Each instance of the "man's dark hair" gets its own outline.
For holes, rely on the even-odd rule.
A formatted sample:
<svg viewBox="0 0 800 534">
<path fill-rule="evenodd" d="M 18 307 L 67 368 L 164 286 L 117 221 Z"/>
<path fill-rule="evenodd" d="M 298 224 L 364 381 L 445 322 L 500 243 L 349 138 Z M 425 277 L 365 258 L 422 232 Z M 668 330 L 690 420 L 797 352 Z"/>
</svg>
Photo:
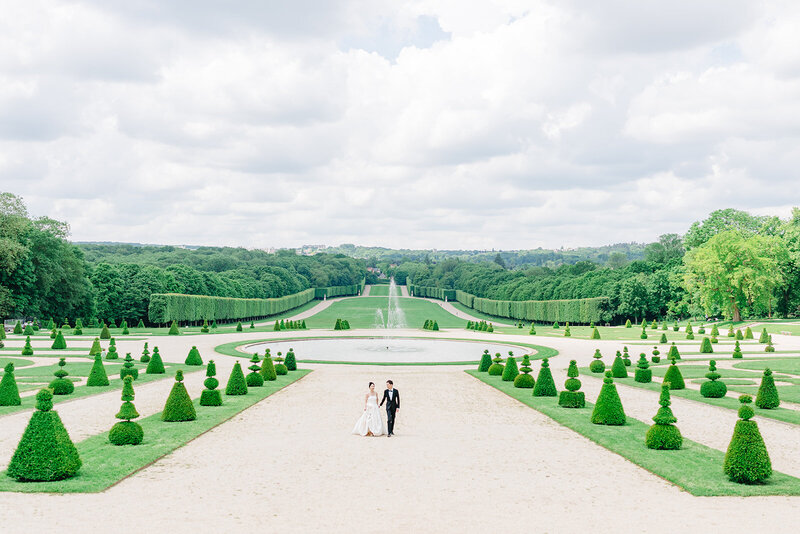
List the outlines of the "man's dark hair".
<svg viewBox="0 0 800 534">
<path fill-rule="evenodd" d="M 387 382 L 386 380 L 387 384 L 393 385 L 393 381 L 391 380 L 387 380 Z"/>
</svg>

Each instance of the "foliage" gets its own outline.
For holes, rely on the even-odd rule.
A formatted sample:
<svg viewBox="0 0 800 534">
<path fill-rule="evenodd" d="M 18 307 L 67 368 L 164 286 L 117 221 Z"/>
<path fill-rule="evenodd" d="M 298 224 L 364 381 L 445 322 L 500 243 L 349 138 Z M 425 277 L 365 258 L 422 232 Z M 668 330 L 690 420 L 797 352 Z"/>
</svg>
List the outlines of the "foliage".
<svg viewBox="0 0 800 534">
<path fill-rule="evenodd" d="M 206 374 L 207 377 L 204 382 L 205 389 L 201 392 L 199 404 L 202 406 L 222 406 L 222 399 L 221 392 L 216 389 L 219 385 L 219 381 L 215 378 L 216 372 L 216 366 L 213 360 L 209 360 L 207 367 Z"/>
<path fill-rule="evenodd" d="M 296 371 L 297 369 L 296 356 L 292 348 L 290 348 L 286 355 L 285 359 L 284 364 L 287 368 L 288 371 Z"/>
<path fill-rule="evenodd" d="M 554 397 L 558 395 L 552 373 L 549 367 L 549 362 L 548 358 L 543 358 L 540 369 L 533 391 L 533 396 L 540 397 Z"/>
<path fill-rule="evenodd" d="M 531 389 L 535 387 L 535 379 L 530 374 L 532 370 L 530 366 L 531 364 L 529 355 L 525 354 L 523 358 L 520 369 L 520 374 L 517 375 L 514 380 L 514 388 Z M 488 350 L 485 354 L 488 355 Z"/>
<path fill-rule="evenodd" d="M 592 335 L 591 333 L 590 339 L 594 340 L 598 340 L 601 339 L 600 333 L 597 327 L 595 326 L 592 330 Z"/>
<path fill-rule="evenodd" d="M 756 422 L 750 420 L 754 414 L 754 410 L 748 405 L 753 399 L 747 395 L 742 395 L 740 399 L 741 405 L 739 412 L 740 419 L 736 423 L 732 437 L 725 456 L 723 467 L 725 473 L 734 482 L 746 484 L 755 484 L 767 479 L 772 475 L 772 470 L 770 458 Z"/>
<path fill-rule="evenodd" d="M 519 373 L 515 358 L 510 353 L 503 368 L 503 372 L 500 378 L 504 381 L 513 381 Z"/>
<path fill-rule="evenodd" d="M 133 403 L 134 398 L 133 377 L 129 375 L 123 378 L 123 385 L 121 397 L 122 403 L 120 410 L 115 417 L 123 421 L 115 424 L 109 432 L 109 441 L 115 445 L 139 445 L 143 440 L 144 434 L 141 425 L 132 421 L 140 416 Z"/>
<path fill-rule="evenodd" d="M 168 335 L 180 335 L 180 333 L 176 320 L 173 319 L 170 328 L 168 332 Z"/>
<path fill-rule="evenodd" d="M 203 361 L 199 351 L 196 346 L 192 346 L 185 360 L 185 365 L 190 366 L 199 366 L 203 365 Z"/>
<path fill-rule="evenodd" d="M 94 340 L 89 352 L 89 356 L 93 356 L 101 354 L 102 350 L 101 344 L 99 338 L 96 337 Z"/>
<path fill-rule="evenodd" d="M 22 357 L 23 356 L 30 356 L 34 354 L 34 352 L 31 343 L 29 335 L 26 339 L 24 346 L 21 352 Z"/>
<path fill-rule="evenodd" d="M 499 352 L 497 352 L 492 364 L 487 371 L 490 376 L 499 376 L 503 374 L 504 367 L 502 362 L 502 358 Z"/>
<path fill-rule="evenodd" d="M 676 364 L 676 360 L 672 358 L 672 362 L 664 376 L 662 383 L 668 383 L 671 390 L 678 390 L 685 389 L 685 382 L 679 368 Z"/>
<path fill-rule="evenodd" d="M 713 348 L 709 338 L 705 337 L 704 337 L 700 347 L 700 352 L 704 354 L 709 353 L 713 353 Z"/>
<path fill-rule="evenodd" d="M 165 374 L 165 369 L 158 347 L 154 347 L 152 356 L 150 360 L 147 365 L 145 372 L 147 374 Z"/>
<path fill-rule="evenodd" d="M 649 364 L 644 353 L 642 353 L 637 363 L 637 367 L 635 371 L 634 380 L 640 383 L 648 383 L 652 382 L 652 371 L 649 367 Z"/>
<path fill-rule="evenodd" d="M 616 426 L 625 424 L 626 420 L 622 404 L 612 378 L 611 371 L 606 371 L 602 386 L 591 417 L 592 424 L 612 425 Z"/>
<path fill-rule="evenodd" d="M 703 397 L 710 398 L 723 398 L 727 393 L 727 387 L 725 383 L 720 381 L 721 376 L 717 371 L 715 360 L 710 360 L 709 365 L 709 372 L 705 375 L 709 380 L 701 384 L 700 393 Z"/>
<path fill-rule="evenodd" d="M 668 352 L 667 357 L 668 360 L 680 360 L 681 358 L 678 348 L 674 342 L 673 342 Z"/>
<path fill-rule="evenodd" d="M 21 405 L 21 400 L 15 378 L 14 373 L 14 363 L 9 363 L 5 366 L 2 379 L 0 379 L 0 406 L 17 406 Z"/>
<path fill-rule="evenodd" d="M 66 342 L 61 330 L 58 330 L 56 337 L 51 347 L 54 350 L 62 350 L 67 348 Z"/>
<path fill-rule="evenodd" d="M 111 338 L 108 350 L 105 358 L 108 360 L 114 360 L 119 358 L 116 347 L 116 343 L 114 338 Z"/>
<path fill-rule="evenodd" d="M 226 386 L 225 394 L 230 396 L 239 395 L 246 395 L 248 391 L 247 384 L 241 366 L 237 360 L 233 367 Z"/>
<path fill-rule="evenodd" d="M 759 408 L 764 409 L 772 409 L 776 408 L 780 405 L 779 394 L 772 375 L 772 371 L 768 368 L 766 368 L 763 373 L 762 378 L 755 401 L 755 405 Z"/>
<path fill-rule="evenodd" d="M 173 294 L 155 294 L 151 296 L 148 314 L 150 322 L 165 323 L 171 320 L 192 321 L 197 321 L 208 318 L 226 320 L 264 317 L 279 314 L 302 305 L 314 299 L 314 289 L 308 289 L 301 292 L 277 298 L 265 299 L 251 298 L 247 299 L 198 295 Z M 236 326 L 239 331 L 241 322 Z"/>
<path fill-rule="evenodd" d="M 589 368 L 592 373 L 603 373 L 606 367 L 602 359 L 602 355 L 599 349 L 596 349 L 593 356 L 593 360 L 590 364 Z"/>
<path fill-rule="evenodd" d="M 662 384 L 661 389 L 661 394 L 659 400 L 660 407 L 657 413 L 653 418 L 655 424 L 649 428 L 645 438 L 645 443 L 648 449 L 663 450 L 677 450 L 681 448 L 682 444 L 682 436 L 679 430 L 675 425 L 677 419 L 674 415 L 670 407 L 671 403 L 668 384 Z"/>
<path fill-rule="evenodd" d="M 491 355 L 489 354 L 489 350 L 485 349 L 482 355 L 480 363 L 478 369 L 479 372 L 487 372 L 492 363 Z"/>
<path fill-rule="evenodd" d="M 741 359 L 743 358 L 743 354 L 740 345 L 739 341 L 737 340 L 732 354 L 732 358 L 735 359 Z"/>
<path fill-rule="evenodd" d="M 181 370 L 177 370 L 175 377 L 175 382 L 168 397 L 161 415 L 162 421 L 169 422 L 182 422 L 195 420 L 197 416 L 194 406 L 183 382 L 183 374 Z M 158 352 L 154 349 L 153 360 Z"/>
<path fill-rule="evenodd" d="M 578 379 L 579 373 L 576 360 L 571 360 L 567 372 L 568 379 L 565 382 L 565 391 L 560 391 L 558 402 L 559 406 L 567 408 L 581 408 L 585 407 L 585 394 L 579 390 L 581 386 L 580 380 Z"/>
<path fill-rule="evenodd" d="M 103 324 L 100 335 L 100 339 L 110 339 L 111 337 L 110 331 L 107 325 Z"/>
<path fill-rule="evenodd" d="M 277 374 L 271 357 L 268 348 L 265 355 L 261 363 L 260 375 L 264 378 L 265 381 L 273 381 L 277 379 Z"/>
<path fill-rule="evenodd" d="M 134 380 L 138 379 L 139 370 L 135 368 L 134 361 L 130 353 L 126 353 L 122 369 L 120 371 L 120 378 L 124 380 L 126 376 L 130 376 Z"/>
<path fill-rule="evenodd" d="M 108 386 L 110 383 L 101 358 L 100 354 L 96 354 L 94 357 L 94 361 L 88 377 L 86 385 L 89 387 L 93 387 Z"/>
<path fill-rule="evenodd" d="M 60 358 L 58 363 L 59 369 L 53 373 L 56 377 L 56 379 L 50 382 L 49 387 L 52 391 L 53 395 L 68 395 L 74 392 L 74 383 L 70 380 L 66 378 L 69 373 L 63 368 L 67 365 L 64 357 Z"/>
<path fill-rule="evenodd" d="M 260 373 L 260 364 L 259 366 L 260 359 L 257 353 L 253 355 L 250 361 L 251 365 L 247 368 L 251 371 L 246 377 L 246 385 L 249 387 L 260 387 L 264 385 L 264 379 Z"/>
</svg>

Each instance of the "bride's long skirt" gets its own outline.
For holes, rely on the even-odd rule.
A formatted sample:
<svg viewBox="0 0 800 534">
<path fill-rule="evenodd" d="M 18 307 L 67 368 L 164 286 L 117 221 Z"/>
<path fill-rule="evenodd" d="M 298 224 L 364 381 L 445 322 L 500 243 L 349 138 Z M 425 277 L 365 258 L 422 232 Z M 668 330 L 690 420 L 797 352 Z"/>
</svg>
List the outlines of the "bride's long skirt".
<svg viewBox="0 0 800 534">
<path fill-rule="evenodd" d="M 357 422 L 353 430 L 353 434 L 357 434 L 362 436 L 366 436 L 370 433 L 375 436 L 379 436 L 386 433 L 386 429 L 385 424 L 381 416 L 380 409 L 377 405 L 373 405 L 369 402 L 367 408 Z"/>
</svg>

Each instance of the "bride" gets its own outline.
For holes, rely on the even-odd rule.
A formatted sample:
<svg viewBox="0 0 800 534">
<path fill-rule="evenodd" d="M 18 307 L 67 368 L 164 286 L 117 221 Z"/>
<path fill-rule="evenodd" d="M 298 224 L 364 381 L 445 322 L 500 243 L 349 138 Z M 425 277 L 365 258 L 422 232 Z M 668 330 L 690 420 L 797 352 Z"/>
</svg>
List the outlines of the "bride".
<svg viewBox="0 0 800 534">
<path fill-rule="evenodd" d="M 378 397 L 375 391 L 375 383 L 369 382 L 369 391 L 365 398 L 365 407 L 362 415 L 357 422 L 353 430 L 353 434 L 358 434 L 362 436 L 380 436 L 385 434 L 385 425 L 380 413 L 380 409 L 378 403 Z"/>
</svg>

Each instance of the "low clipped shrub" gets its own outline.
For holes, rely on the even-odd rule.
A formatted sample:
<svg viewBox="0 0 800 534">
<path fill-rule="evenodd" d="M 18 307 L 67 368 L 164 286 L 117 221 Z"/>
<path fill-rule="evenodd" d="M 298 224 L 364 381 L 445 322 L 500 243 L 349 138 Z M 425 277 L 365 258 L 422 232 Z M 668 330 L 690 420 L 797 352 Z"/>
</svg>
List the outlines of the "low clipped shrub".
<svg viewBox="0 0 800 534">
<path fill-rule="evenodd" d="M 765 352 L 770 353 L 775 352 L 775 348 L 774 348 L 771 335 L 769 335 L 768 338 L 767 344 L 765 347 Z"/>
<path fill-rule="evenodd" d="M 108 360 L 115 360 L 119 358 L 117 351 L 115 340 L 114 338 L 111 338 L 108 350 L 105 357 Z"/>
<path fill-rule="evenodd" d="M 709 338 L 705 337 L 704 337 L 701 343 L 700 350 L 701 353 L 706 354 L 713 353 L 713 348 Z"/>
<path fill-rule="evenodd" d="M 237 321 L 236 330 L 238 332 L 242 332 L 243 330 L 242 324 L 240 320 L 238 323 Z"/>
<path fill-rule="evenodd" d="M 685 383 L 679 368 L 676 364 L 676 360 L 673 359 L 671 364 L 667 370 L 663 379 L 663 383 L 668 383 L 671 390 L 680 390 L 685 389 Z"/>
<path fill-rule="evenodd" d="M 625 425 L 626 418 L 621 401 L 612 378 L 611 371 L 606 371 L 604 380 L 591 417 L 591 423 L 596 424 L 618 426 Z"/>
<path fill-rule="evenodd" d="M 179 327 L 178 327 L 177 323 L 174 319 L 171 324 L 170 328 L 168 332 L 168 335 L 180 335 Z"/>
<path fill-rule="evenodd" d="M 5 365 L 2 379 L 0 379 L 0 406 L 17 406 L 21 405 L 21 399 L 15 377 L 14 372 L 14 364 L 11 362 Z"/>
<path fill-rule="evenodd" d="M 55 339 L 57 334 L 57 332 L 55 328 L 53 328 L 50 333 L 50 339 Z"/>
<path fill-rule="evenodd" d="M 111 338 L 110 330 L 106 324 L 103 324 L 101 330 L 100 335 L 100 339 L 107 340 Z"/>
<path fill-rule="evenodd" d="M 95 338 L 89 352 L 90 357 L 91 356 L 99 355 L 102 353 L 102 349 L 101 344 L 99 338 Z"/>
<path fill-rule="evenodd" d="M 132 380 L 136 380 L 139 374 L 139 370 L 135 368 L 134 360 L 130 353 L 126 353 L 126 358 L 125 356 L 123 366 L 120 372 L 120 377 L 123 381 L 126 376 L 130 376 Z"/>
<path fill-rule="evenodd" d="M 234 365 L 227 383 L 225 394 L 229 396 L 244 395 L 248 394 L 248 388 L 241 366 L 238 361 Z"/>
<path fill-rule="evenodd" d="M 697 332 L 700 334 L 705 334 L 706 332 L 705 326 L 701 324 L 701 326 L 699 327 Z"/>
<path fill-rule="evenodd" d="M 491 356 L 488 349 L 485 349 L 480 361 L 478 368 L 478 372 L 488 372 L 489 367 L 491 366 L 492 362 Z"/>
<path fill-rule="evenodd" d="M 190 366 L 203 366 L 203 361 L 199 351 L 196 346 L 192 346 L 185 360 L 185 365 Z"/>
<path fill-rule="evenodd" d="M 771 370 L 767 367 L 763 373 L 762 378 L 755 401 L 755 405 L 759 408 L 764 409 L 772 409 L 777 408 L 780 404 L 779 394 Z"/>
<path fill-rule="evenodd" d="M 275 370 L 273 362 L 268 349 L 267 348 L 265 356 L 261 363 L 260 375 L 264 378 L 265 381 L 273 381 L 277 379 L 277 374 Z"/>
<path fill-rule="evenodd" d="M 22 357 L 23 356 L 32 356 L 34 353 L 31 343 L 29 335 L 26 339 L 24 346 L 21 352 Z"/>
<path fill-rule="evenodd" d="M 632 321 L 631 323 L 630 319 L 627 319 L 625 324 L 625 328 L 632 328 Z"/>
<path fill-rule="evenodd" d="M 637 367 L 635 371 L 634 378 L 635 381 L 641 383 L 648 383 L 652 382 L 652 371 L 653 370 L 649 369 L 649 364 L 646 357 L 644 353 L 642 353 L 637 363 Z"/>
<path fill-rule="evenodd" d="M 717 344 L 718 342 L 718 338 L 716 336 L 712 336 L 710 339 L 710 343 L 713 344 Z"/>
<path fill-rule="evenodd" d="M 74 393 L 74 383 L 70 380 L 66 378 L 69 373 L 63 368 L 67 365 L 64 357 L 60 358 L 58 363 L 59 369 L 53 373 L 56 377 L 56 379 L 50 382 L 49 387 L 52 391 L 53 395 L 68 395 Z"/>
<path fill-rule="evenodd" d="M 80 336 L 78 335 L 83 335 L 82 327 L 80 325 L 76 325 L 76 326 L 73 331 L 73 335 Z"/>
<path fill-rule="evenodd" d="M 531 389 L 535 387 L 535 379 L 530 374 L 532 370 L 530 366 L 530 358 L 528 354 L 524 355 L 521 363 L 520 372 L 514 379 L 514 388 Z"/>
<path fill-rule="evenodd" d="M 13 329 L 13 334 L 18 335 L 22 335 L 23 333 L 23 328 L 20 321 L 17 321 Z"/>
<path fill-rule="evenodd" d="M 87 387 L 98 387 L 107 386 L 110 384 L 100 353 L 94 356 L 94 361 L 87 380 Z"/>
<path fill-rule="evenodd" d="M 513 381 L 519 373 L 515 358 L 513 357 L 513 353 L 509 352 L 509 355 L 504 366 L 502 375 L 501 376 L 502 381 Z"/>
<path fill-rule="evenodd" d="M 42 482 L 66 479 L 76 475 L 82 464 L 78 452 L 57 412 L 53 410 L 52 391 L 43 388 L 36 394 L 36 410 L 32 415 L 8 466 L 7 474 L 18 481 L 37 481 Z"/>
<path fill-rule="evenodd" d="M 673 342 L 669 349 L 667 356 L 668 361 L 669 360 L 680 360 L 681 358 L 678 348 L 675 343 L 676 342 Z"/>
<path fill-rule="evenodd" d="M 754 339 L 753 333 L 751 327 L 747 326 L 749 327 L 746 327 L 744 337 L 746 339 Z"/>
<path fill-rule="evenodd" d="M 502 358 L 499 352 L 497 352 L 492 364 L 487 371 L 490 376 L 501 376 L 503 373 L 503 369 L 504 367 L 502 362 Z"/>
<path fill-rule="evenodd" d="M 766 328 L 763 328 L 759 338 L 759 343 L 767 343 L 769 339 L 769 335 L 767 332 Z"/>
<path fill-rule="evenodd" d="M 671 402 L 670 397 L 669 388 L 667 384 L 662 384 L 659 401 L 660 407 L 653 419 L 655 423 L 648 430 L 645 437 L 645 443 L 647 448 L 657 450 L 679 450 L 682 446 L 682 436 L 679 430 L 675 424 L 677 420 L 670 407 Z"/>
<path fill-rule="evenodd" d="M 297 367 L 296 356 L 292 348 L 290 348 L 286 355 L 285 359 L 284 364 L 287 368 L 288 371 L 296 371 Z"/>
<path fill-rule="evenodd" d="M 569 324 L 570 323 L 566 323 L 564 331 L 564 337 L 571 337 L 571 332 Z"/>
<path fill-rule="evenodd" d="M 743 353 L 741 349 L 739 341 L 736 341 L 736 343 L 733 351 L 732 358 L 737 359 L 742 359 L 743 357 Z"/>
<path fill-rule="evenodd" d="M 288 375 L 288 369 L 284 363 L 284 359 L 281 352 L 278 352 L 275 361 L 275 371 L 277 375 Z"/>
<path fill-rule="evenodd" d="M 150 360 L 150 354 L 148 346 L 148 342 L 145 342 L 140 360 L 141 363 L 148 363 Z"/>
<path fill-rule="evenodd" d="M 724 397 L 727 393 L 727 387 L 725 383 L 718 380 L 722 377 L 717 371 L 715 360 L 710 360 L 709 365 L 709 372 L 704 375 L 709 380 L 701 384 L 700 393 L 703 397 L 710 398 L 719 398 Z"/>
<path fill-rule="evenodd" d="M 161 415 L 162 421 L 169 422 L 182 422 L 195 420 L 197 416 L 195 408 L 183 382 L 184 377 L 182 371 L 178 370 L 175 376 L 175 382 L 168 397 Z M 157 351 L 154 350 L 154 359 Z"/>
<path fill-rule="evenodd" d="M 725 474 L 734 482 L 745 484 L 754 484 L 762 482 L 772 475 L 772 470 L 770 458 L 756 422 L 751 420 L 755 413 L 749 405 L 752 399 L 749 395 L 741 395 L 740 400 L 741 405 L 738 414 L 740 419 L 736 423 L 735 428 L 725 456 L 723 467 Z"/>
<path fill-rule="evenodd" d="M 133 403 L 134 398 L 133 377 L 127 374 L 123 379 L 123 385 L 121 397 L 122 402 L 119 412 L 114 416 L 121 421 L 113 425 L 109 433 L 109 441 L 114 445 L 120 446 L 125 445 L 137 445 L 142 443 L 144 435 L 142 427 L 137 423 L 131 420 L 138 418 L 139 414 L 136 409 Z"/>
<path fill-rule="evenodd" d="M 581 384 L 580 380 L 578 379 L 579 373 L 576 360 L 571 360 L 567 372 L 568 379 L 565 382 L 565 391 L 559 392 L 558 402 L 559 406 L 567 408 L 585 408 L 585 396 L 584 392 L 579 391 Z"/>
<path fill-rule="evenodd" d="M 595 340 L 600 340 L 601 338 L 600 333 L 597 327 L 593 327 L 590 339 Z"/>
<path fill-rule="evenodd" d="M 254 354 L 250 360 L 251 364 L 248 368 L 251 372 L 246 376 L 246 385 L 249 387 L 260 387 L 264 385 L 264 378 L 260 374 L 260 364 L 259 366 L 260 359 L 258 354 Z"/>
<path fill-rule="evenodd" d="M 658 328 L 658 324 L 656 320 L 654 319 L 653 319 L 650 326 L 652 330 L 653 329 L 657 329 Z"/>
<path fill-rule="evenodd" d="M 663 344 L 667 343 L 668 341 L 667 337 L 665 333 L 662 333 L 660 338 L 659 342 Z"/>
<path fill-rule="evenodd" d="M 613 378 L 627 378 L 628 376 L 627 370 L 623 360 L 619 353 L 618 353 L 613 362 L 611 368 L 611 374 Z"/>
<path fill-rule="evenodd" d="M 595 373 L 603 373 L 605 370 L 605 364 L 602 360 L 602 355 L 599 349 L 596 349 L 593 356 L 593 360 L 589 366 L 590 372 Z"/>
<path fill-rule="evenodd" d="M 552 373 L 549 367 L 549 362 L 548 358 L 544 358 L 541 363 L 540 370 L 533 389 L 533 396 L 540 397 L 555 397 L 558 395 Z"/>
<path fill-rule="evenodd" d="M 214 361 L 210 360 L 207 366 L 206 375 L 207 377 L 204 382 L 205 389 L 201 392 L 201 397 L 199 403 L 202 406 L 222 406 L 222 399 L 221 392 L 216 389 L 219 385 L 219 381 L 215 378 L 216 372 L 216 367 Z"/>
<path fill-rule="evenodd" d="M 154 347 L 152 356 L 146 367 L 145 372 L 147 374 L 165 374 L 165 369 L 158 347 Z"/>
</svg>

